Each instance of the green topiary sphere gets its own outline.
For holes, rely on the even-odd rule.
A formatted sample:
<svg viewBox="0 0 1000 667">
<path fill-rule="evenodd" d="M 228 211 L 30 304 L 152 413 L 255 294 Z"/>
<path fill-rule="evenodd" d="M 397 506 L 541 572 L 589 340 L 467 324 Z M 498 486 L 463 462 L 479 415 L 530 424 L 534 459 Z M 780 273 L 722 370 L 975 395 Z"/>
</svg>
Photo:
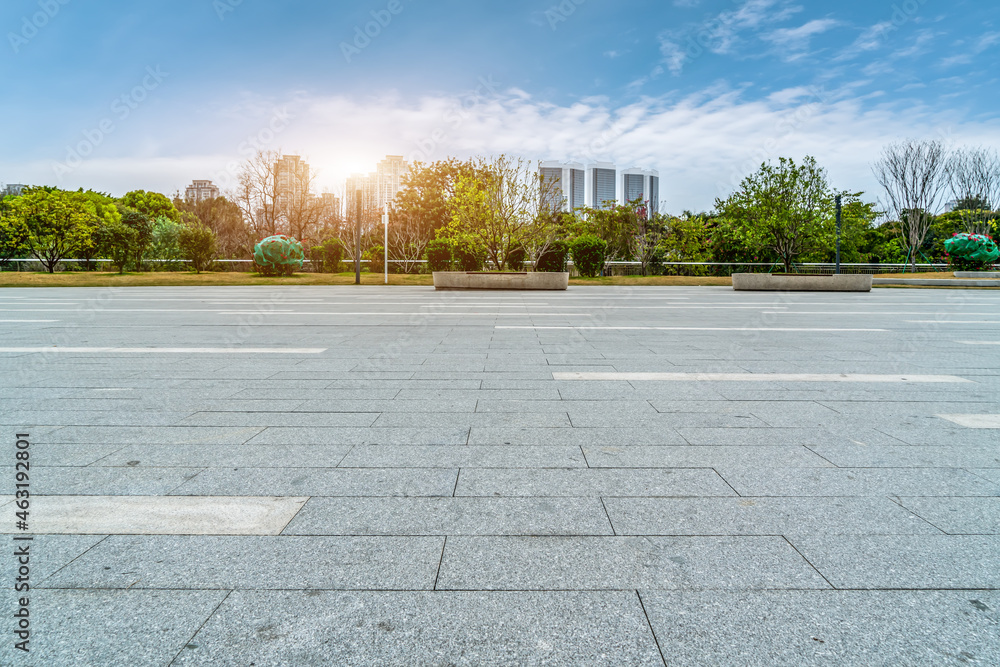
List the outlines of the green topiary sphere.
<svg viewBox="0 0 1000 667">
<path fill-rule="evenodd" d="M 301 243 L 295 239 L 284 235 L 275 235 L 263 239 L 255 245 L 253 259 L 258 272 L 266 276 L 292 275 L 297 269 L 301 269 L 304 259 L 304 253 Z"/>
</svg>

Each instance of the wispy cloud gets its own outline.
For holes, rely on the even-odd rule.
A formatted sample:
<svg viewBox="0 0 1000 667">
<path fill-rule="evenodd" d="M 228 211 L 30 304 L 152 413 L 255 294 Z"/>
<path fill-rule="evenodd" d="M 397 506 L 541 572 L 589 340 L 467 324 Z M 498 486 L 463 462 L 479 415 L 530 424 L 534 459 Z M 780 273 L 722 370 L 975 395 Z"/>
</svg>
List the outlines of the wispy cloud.
<svg viewBox="0 0 1000 667">
<path fill-rule="evenodd" d="M 763 39 L 772 43 L 777 47 L 794 52 L 807 50 L 813 37 L 840 25 L 839 21 L 832 19 L 816 19 L 794 28 L 780 28 L 763 35 Z"/>
<path fill-rule="evenodd" d="M 746 99 L 741 91 L 718 86 L 675 101 L 649 97 L 620 108 L 601 98 L 560 105 L 512 89 L 485 96 L 472 106 L 459 97 L 429 96 L 407 102 L 394 94 L 368 98 L 310 95 L 298 99 L 292 120 L 275 147 L 304 155 L 319 175 L 319 187 L 338 191 L 351 171 L 368 170 L 387 153 L 428 160 L 505 152 L 536 159 L 613 160 L 621 167 L 647 165 L 660 170 L 667 210 L 704 209 L 764 160 L 815 154 L 838 187 L 874 191 L 868 165 L 885 142 L 899 135 L 939 137 L 955 118 L 912 103 L 898 104 L 895 98 L 871 104 L 837 94 L 822 95 L 809 88 L 794 87 L 757 100 Z M 230 162 L 243 159 L 236 147 L 261 119 L 247 116 L 242 123 L 220 124 L 220 116 L 236 117 L 230 110 L 218 109 L 186 124 L 187 141 L 182 136 L 155 154 L 138 158 L 125 146 L 110 146 L 106 157 L 85 162 L 62 187 L 92 187 L 120 194 L 138 188 L 172 192 L 195 178 L 211 178 Z M 0 156 L 0 170 L 16 170 L 23 182 L 51 183 L 51 162 L 11 162 Z M 983 121 L 956 125 L 956 136 L 974 137 L 975 143 L 1000 143 L 1000 123 Z"/>
</svg>

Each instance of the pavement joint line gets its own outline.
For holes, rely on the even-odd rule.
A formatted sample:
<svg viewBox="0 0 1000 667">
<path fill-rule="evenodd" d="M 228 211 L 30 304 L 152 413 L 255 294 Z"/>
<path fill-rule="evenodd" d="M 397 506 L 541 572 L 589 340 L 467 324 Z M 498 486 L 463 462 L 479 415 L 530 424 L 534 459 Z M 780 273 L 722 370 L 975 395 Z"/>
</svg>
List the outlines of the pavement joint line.
<svg viewBox="0 0 1000 667">
<path fill-rule="evenodd" d="M 795 332 L 889 332 L 892 330 L 881 328 L 813 328 L 771 327 L 663 327 L 641 326 L 539 326 L 517 325 L 497 325 L 495 329 L 544 330 L 621 330 L 626 331 L 630 330 L 649 331 L 746 331 Z"/>
<path fill-rule="evenodd" d="M 820 382 L 884 383 L 975 383 L 971 380 L 953 375 L 892 375 L 856 374 L 734 373 L 635 372 L 552 372 L 553 380 L 574 381 L 667 381 L 686 382 L 690 381 L 713 382 Z"/>
<path fill-rule="evenodd" d="M 832 590 L 839 590 L 830 581 L 809 559 L 804 556 L 794 544 L 790 541 L 786 535 L 781 536 L 796 553 L 829 585 Z"/>
<path fill-rule="evenodd" d="M 178 651 L 168 664 L 168 667 L 174 664 L 184 651 L 201 631 L 204 627 L 214 616 L 232 593 L 234 589 L 221 589 L 226 590 L 226 594 L 222 598 L 214 607 L 211 611 L 198 626 L 187 640 L 181 643 Z"/>
<path fill-rule="evenodd" d="M 665 667 L 668 665 L 654 628 L 651 623 L 639 590 L 635 589 L 636 594 L 641 608 L 654 641 L 664 666 Z"/>
</svg>

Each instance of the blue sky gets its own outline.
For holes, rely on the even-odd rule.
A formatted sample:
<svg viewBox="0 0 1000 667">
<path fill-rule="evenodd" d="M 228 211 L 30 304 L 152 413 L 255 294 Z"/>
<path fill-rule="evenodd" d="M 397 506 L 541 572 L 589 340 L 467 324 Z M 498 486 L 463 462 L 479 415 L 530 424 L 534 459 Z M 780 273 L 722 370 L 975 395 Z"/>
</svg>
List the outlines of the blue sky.
<svg viewBox="0 0 1000 667">
<path fill-rule="evenodd" d="M 941 139 L 952 144 L 1000 145 L 997 89 L 1000 66 L 1000 14 L 993 3 L 973 0 L 813 3 L 792 0 L 556 1 L 485 3 L 419 0 L 344 2 L 237 0 L 158 1 L 6 0 L 0 8 L 3 135 L 0 141 L 0 180 L 102 189 L 117 194 L 137 188 L 174 192 L 196 177 L 231 182 L 234 167 L 254 145 L 305 155 L 318 172 L 319 187 L 336 192 L 351 171 L 369 171 L 385 153 L 428 159 L 510 151 L 534 159 L 604 160 L 659 169 L 667 210 L 704 209 L 764 159 L 816 155 L 838 187 L 876 192 L 868 167 L 886 141 L 906 137 Z M 375 36 L 355 42 L 356 31 L 366 29 Z"/>
</svg>

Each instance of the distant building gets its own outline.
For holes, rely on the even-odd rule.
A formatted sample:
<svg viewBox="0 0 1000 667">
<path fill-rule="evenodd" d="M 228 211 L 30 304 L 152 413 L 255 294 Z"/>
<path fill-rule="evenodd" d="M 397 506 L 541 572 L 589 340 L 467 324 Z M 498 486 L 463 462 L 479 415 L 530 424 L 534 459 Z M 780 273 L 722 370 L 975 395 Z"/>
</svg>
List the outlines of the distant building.
<svg viewBox="0 0 1000 667">
<path fill-rule="evenodd" d="M 617 174 L 615 165 L 611 163 L 594 163 L 588 169 L 587 183 L 589 187 L 590 206 L 595 209 L 608 208 L 606 202 L 617 203 Z"/>
<path fill-rule="evenodd" d="M 347 180 L 345 196 L 345 201 L 347 205 L 346 217 L 351 220 L 355 214 L 358 200 L 358 195 L 360 191 L 362 210 L 369 210 L 380 208 L 378 201 L 378 176 L 376 172 L 369 174 L 352 174 Z"/>
<path fill-rule="evenodd" d="M 622 171 L 622 184 L 623 202 L 633 201 L 639 199 L 648 202 L 648 215 L 654 215 L 658 212 L 659 194 L 659 176 L 657 171 L 633 168 Z"/>
<path fill-rule="evenodd" d="M 5 196 L 19 196 L 28 186 L 24 184 L 7 184 L 1 192 L 0 190 L 0 195 Z"/>
<path fill-rule="evenodd" d="M 343 213 L 342 206 L 342 199 L 334 194 L 327 192 L 321 193 L 321 200 L 325 211 L 328 215 L 332 215 L 338 218 L 342 217 Z"/>
<path fill-rule="evenodd" d="M 402 188 L 403 178 L 409 170 L 409 165 L 402 156 L 388 155 L 378 164 L 376 173 L 377 185 L 376 199 L 379 206 L 386 202 L 391 202 Z"/>
<path fill-rule="evenodd" d="M 185 190 L 184 201 L 190 204 L 196 204 L 202 201 L 209 200 L 214 200 L 220 196 L 220 189 L 210 180 L 194 180 Z"/>
<path fill-rule="evenodd" d="M 302 160 L 299 155 L 285 155 L 274 164 L 276 204 L 280 209 L 287 206 L 294 206 L 310 196 L 309 190 L 311 181 L 309 165 Z"/>
<path fill-rule="evenodd" d="M 540 162 L 538 171 L 543 178 L 543 186 L 548 191 L 543 194 L 548 201 L 543 201 L 543 205 L 550 210 L 570 211 L 586 205 L 585 193 L 586 189 L 586 173 L 583 165 L 576 163 Z"/>
<path fill-rule="evenodd" d="M 958 200 L 952 200 L 947 202 L 943 205 L 943 209 L 942 213 L 949 213 L 955 210 L 958 205 Z"/>
</svg>

